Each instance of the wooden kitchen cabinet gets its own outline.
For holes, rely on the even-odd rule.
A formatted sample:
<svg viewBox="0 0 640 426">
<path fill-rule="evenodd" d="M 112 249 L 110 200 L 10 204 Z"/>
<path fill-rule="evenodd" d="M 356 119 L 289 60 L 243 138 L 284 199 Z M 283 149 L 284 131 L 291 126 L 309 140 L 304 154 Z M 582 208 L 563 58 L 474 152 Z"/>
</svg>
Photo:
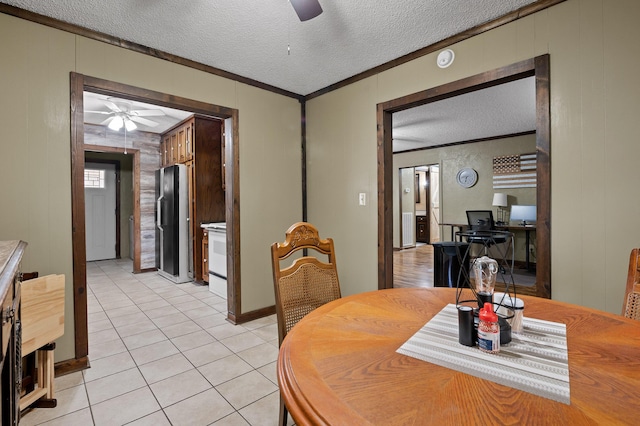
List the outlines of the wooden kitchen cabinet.
<svg viewBox="0 0 640 426">
<path fill-rule="evenodd" d="M 416 242 L 420 242 L 429 243 L 429 225 L 427 216 L 416 216 Z"/>
<path fill-rule="evenodd" d="M 161 140 L 167 142 L 173 149 L 174 155 L 170 155 L 172 162 L 162 165 L 167 166 L 178 163 L 186 165 L 189 183 L 189 224 L 190 248 L 192 253 L 191 266 L 194 276 L 194 281 L 201 282 L 208 278 L 208 270 L 204 273 L 203 262 L 207 254 L 203 247 L 203 234 L 200 225 L 204 223 L 225 222 L 225 204 L 223 174 L 224 147 L 222 142 L 223 120 L 199 115 L 194 115 L 173 127 L 161 136 Z"/>
</svg>

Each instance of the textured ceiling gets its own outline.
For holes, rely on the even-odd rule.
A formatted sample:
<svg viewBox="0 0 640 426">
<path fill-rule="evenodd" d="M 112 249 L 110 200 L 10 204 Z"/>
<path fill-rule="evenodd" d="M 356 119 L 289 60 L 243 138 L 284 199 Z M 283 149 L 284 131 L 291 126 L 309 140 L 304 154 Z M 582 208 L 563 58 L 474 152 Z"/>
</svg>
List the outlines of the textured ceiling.
<svg viewBox="0 0 640 426">
<path fill-rule="evenodd" d="M 534 2 L 529 0 L 319 0 L 324 11 L 319 17 L 301 23 L 288 0 L 109 0 L 0 0 L 4 3 L 166 52 L 302 95 L 308 94 L 496 18 Z"/>
<path fill-rule="evenodd" d="M 4 3 L 204 64 L 300 95 L 309 94 L 535 2 L 528 0 L 319 0 L 324 11 L 319 17 L 301 23 L 288 0 L 192 0 L 188 1 L 168 0 L 0 0 Z M 437 102 L 394 115 L 394 152 L 469 140 L 535 130 L 535 110 L 533 80 L 527 79 Z M 160 133 L 183 118 L 185 112 L 163 109 L 166 115 L 148 118 L 160 124 L 154 127 L 138 126 L 139 130 Z M 85 111 L 109 111 L 101 100 L 106 96 L 85 94 Z M 105 114 L 85 113 L 85 122 L 97 124 L 104 122 Z M 134 109 L 158 109 L 154 106 L 135 103 Z"/>
<path fill-rule="evenodd" d="M 536 127 L 535 94 L 535 77 L 530 77 L 442 100 L 393 114 L 393 151 L 396 152 L 453 143 L 533 131 Z"/>
</svg>

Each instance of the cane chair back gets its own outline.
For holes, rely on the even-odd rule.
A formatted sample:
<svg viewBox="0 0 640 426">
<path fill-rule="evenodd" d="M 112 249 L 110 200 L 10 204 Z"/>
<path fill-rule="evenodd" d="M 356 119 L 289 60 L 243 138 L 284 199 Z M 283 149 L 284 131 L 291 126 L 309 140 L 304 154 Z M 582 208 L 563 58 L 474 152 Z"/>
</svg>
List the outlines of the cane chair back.
<svg viewBox="0 0 640 426">
<path fill-rule="evenodd" d="M 332 238 L 320 239 L 317 229 L 311 224 L 304 222 L 299 222 L 294 224 L 286 231 L 284 243 L 273 243 L 271 247 L 277 320 L 278 324 L 279 343 L 281 343 L 286 335 L 299 320 L 314 309 L 341 296 L 336 264 L 334 247 Z M 296 253 L 302 253 L 301 257 L 295 258 L 290 265 L 280 265 L 284 260 L 291 257 Z"/>
<path fill-rule="evenodd" d="M 288 332 L 307 314 L 318 307 L 341 297 L 336 265 L 334 246 L 332 238 L 320 239 L 317 229 L 311 224 L 304 222 L 299 222 L 294 224 L 286 231 L 284 243 L 273 243 L 271 249 L 279 343 L 281 344 Z M 289 413 L 280 394 L 279 425 L 286 426 Z M 325 261 L 320 259 L 327 257 Z"/>
<path fill-rule="evenodd" d="M 622 313 L 625 317 L 637 320 L 640 320 L 640 249 L 634 248 L 631 252 L 630 256 L 628 274 L 627 284 L 625 293 Z"/>
</svg>

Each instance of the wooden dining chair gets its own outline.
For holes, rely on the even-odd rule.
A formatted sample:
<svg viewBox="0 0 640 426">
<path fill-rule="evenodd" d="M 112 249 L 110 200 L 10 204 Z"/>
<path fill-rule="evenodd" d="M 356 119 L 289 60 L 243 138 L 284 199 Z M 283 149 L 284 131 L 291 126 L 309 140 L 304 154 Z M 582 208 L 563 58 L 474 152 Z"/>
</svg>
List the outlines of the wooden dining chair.
<svg viewBox="0 0 640 426">
<path fill-rule="evenodd" d="M 333 240 L 330 238 L 320 239 L 318 231 L 313 225 L 305 222 L 297 222 L 286 231 L 284 243 L 273 243 L 271 247 L 276 311 L 278 330 L 279 344 L 281 344 L 287 334 L 304 316 L 318 307 L 341 297 L 340 287 L 338 278 Z M 281 394 L 279 424 L 286 425 L 288 413 Z"/>
<path fill-rule="evenodd" d="M 631 252 L 630 256 L 628 273 L 627 284 L 624 299 L 622 313 L 625 317 L 637 320 L 640 320 L 640 248 L 634 248 Z"/>
</svg>

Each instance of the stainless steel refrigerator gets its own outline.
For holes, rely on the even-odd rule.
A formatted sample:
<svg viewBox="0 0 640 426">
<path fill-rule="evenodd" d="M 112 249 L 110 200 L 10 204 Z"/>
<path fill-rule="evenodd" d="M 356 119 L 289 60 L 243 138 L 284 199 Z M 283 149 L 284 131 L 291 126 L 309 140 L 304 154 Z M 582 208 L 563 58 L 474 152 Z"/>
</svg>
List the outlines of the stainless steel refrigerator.
<svg viewBox="0 0 640 426">
<path fill-rule="evenodd" d="M 177 283 L 187 282 L 191 280 L 188 264 L 189 258 L 188 247 L 189 243 L 188 190 L 187 170 L 185 165 L 176 165 L 156 170 L 156 224 L 157 230 L 156 235 L 159 249 L 158 254 L 159 274 Z"/>
</svg>

